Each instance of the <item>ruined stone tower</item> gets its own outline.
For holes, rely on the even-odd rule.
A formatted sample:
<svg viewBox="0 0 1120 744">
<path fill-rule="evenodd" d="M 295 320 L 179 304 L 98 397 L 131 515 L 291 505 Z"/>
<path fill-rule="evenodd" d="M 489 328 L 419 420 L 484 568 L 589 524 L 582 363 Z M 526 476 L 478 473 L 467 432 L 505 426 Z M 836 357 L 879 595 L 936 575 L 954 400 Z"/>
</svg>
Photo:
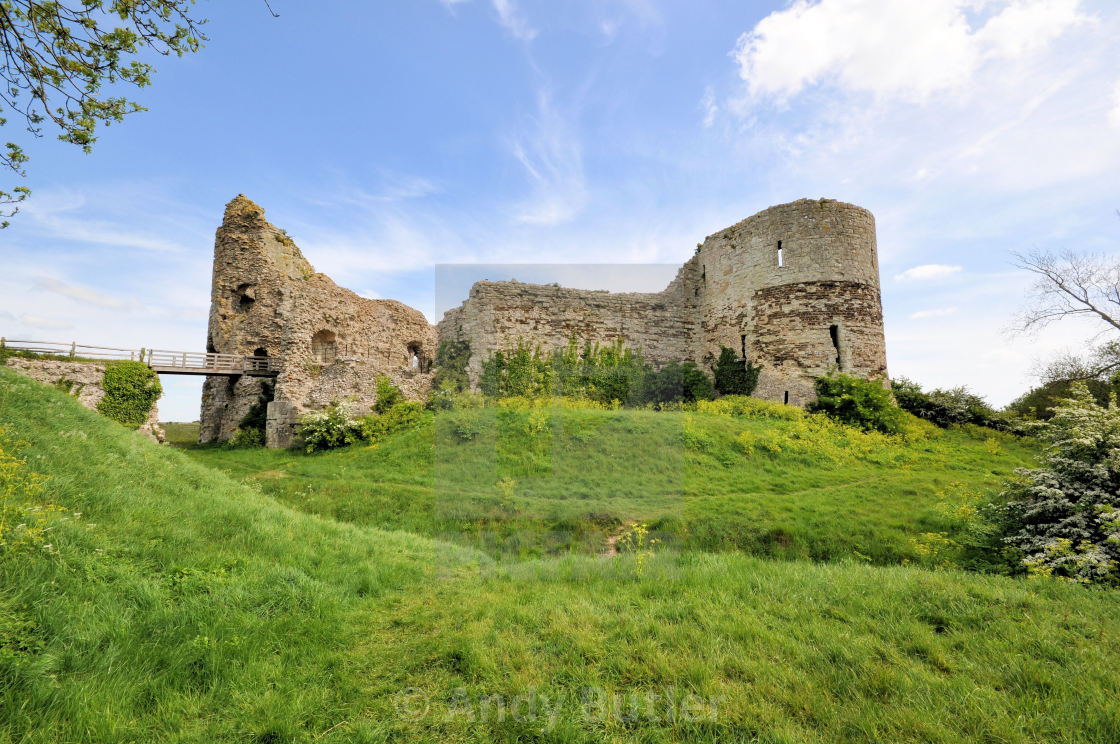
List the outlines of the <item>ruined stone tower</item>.
<svg viewBox="0 0 1120 744">
<path fill-rule="evenodd" d="M 802 405 L 814 399 L 813 378 L 834 369 L 867 378 L 887 375 L 874 217 L 865 209 L 838 201 L 805 199 L 770 208 L 707 238 L 685 268 L 696 279 L 692 284 L 700 320 L 694 355 L 700 364 L 713 362 L 721 346 L 731 347 L 763 366 L 755 396 Z"/>
<path fill-rule="evenodd" d="M 356 409 L 368 410 L 375 400 L 376 376 L 384 373 L 409 396 L 417 399 L 426 393 L 435 340 L 434 329 L 421 312 L 394 300 L 369 300 L 338 286 L 324 274 L 316 273 L 292 240 L 266 220 L 262 209 L 241 194 L 227 205 L 224 219 L 216 234 L 207 351 L 227 354 L 269 356 L 279 370 L 269 411 L 267 436 L 270 446 L 288 446 L 299 413 L 324 407 L 334 400 L 352 400 Z M 228 439 L 269 382 L 257 377 L 214 377 L 204 382 L 201 416 L 200 443 Z"/>
<path fill-rule="evenodd" d="M 814 399 L 813 378 L 834 369 L 867 378 L 887 375 L 874 220 L 869 210 L 837 201 L 804 199 L 768 209 L 706 238 L 667 289 L 659 293 L 609 293 L 512 282 L 478 282 L 463 305 L 448 312 L 438 326 L 441 340 L 470 339 L 473 348 L 468 370 L 475 381 L 483 360 L 491 350 L 510 348 L 520 340 L 547 348 L 561 347 L 572 337 L 606 344 L 620 338 L 656 365 L 687 359 L 708 370 L 724 345 L 738 352 L 743 358 L 762 365 L 756 396 L 802 406 Z"/>
<path fill-rule="evenodd" d="M 655 365 L 691 360 L 707 371 L 726 345 L 762 368 L 755 395 L 800 406 L 814 400 L 813 379 L 834 369 L 869 379 L 887 374 L 874 219 L 868 210 L 835 200 L 802 200 L 770 208 L 706 238 L 664 291 L 656 293 L 613 293 L 507 281 L 475 283 L 463 305 L 447 312 L 438 327 L 439 340 L 470 340 L 469 377 L 476 383 L 482 362 L 492 351 L 513 348 L 519 341 L 549 349 L 565 346 L 571 340 L 609 344 L 621 339 Z M 241 195 L 229 203 L 215 245 L 208 351 L 245 356 L 267 356 L 276 360 L 274 400 L 268 405 L 267 441 L 272 446 L 287 446 L 300 413 L 322 408 L 334 400 L 350 400 L 360 412 L 374 403 L 376 377 L 384 373 L 411 398 L 422 398 L 430 387 L 430 366 L 436 350 L 437 331 L 420 312 L 393 300 L 365 300 L 315 271 L 289 237 L 266 221 L 263 210 Z M 268 383 L 258 377 L 207 377 L 203 393 L 200 442 L 229 439 Z"/>
</svg>

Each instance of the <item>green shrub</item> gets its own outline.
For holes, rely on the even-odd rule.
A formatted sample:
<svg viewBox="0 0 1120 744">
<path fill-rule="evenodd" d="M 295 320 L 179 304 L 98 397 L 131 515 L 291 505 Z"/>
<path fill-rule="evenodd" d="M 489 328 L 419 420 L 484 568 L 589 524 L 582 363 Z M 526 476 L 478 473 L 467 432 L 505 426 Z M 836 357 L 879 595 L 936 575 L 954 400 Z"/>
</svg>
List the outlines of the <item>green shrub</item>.
<svg viewBox="0 0 1120 744">
<path fill-rule="evenodd" d="M 437 391 L 448 390 L 454 393 L 465 391 L 469 388 L 469 383 L 466 369 L 470 356 L 470 341 L 448 341 L 439 342 L 435 362 L 436 370 L 432 379 L 432 388 Z"/>
<path fill-rule="evenodd" d="M 228 449 L 237 449 L 263 447 L 265 443 L 265 434 L 263 429 L 251 428 L 239 428 L 234 431 L 233 436 L 223 445 Z"/>
<path fill-rule="evenodd" d="M 630 401 L 635 404 L 651 404 L 661 407 L 665 404 L 680 403 L 692 403 L 697 401 L 714 399 L 714 394 L 711 379 L 692 362 L 678 363 L 674 362 L 666 365 L 657 371 L 647 371 Z"/>
<path fill-rule="evenodd" d="M 716 364 L 713 368 L 714 378 L 714 390 L 721 395 L 737 395 L 748 396 L 752 394 L 757 385 L 761 366 L 754 365 L 748 361 L 739 359 L 734 350 L 728 347 L 721 346 L 721 352 Z"/>
<path fill-rule="evenodd" d="M 900 408 L 912 414 L 944 428 L 954 425 L 973 424 L 1001 430 L 1013 430 L 1017 428 L 1011 417 L 997 412 L 981 397 L 970 392 L 963 386 L 950 389 L 934 389 L 925 393 L 918 384 L 903 377 L 892 380 L 892 391 Z"/>
<path fill-rule="evenodd" d="M 904 426 L 902 410 L 894 403 L 890 393 L 878 379 L 867 380 L 841 373 L 818 377 L 815 382 L 816 401 L 809 406 L 810 411 L 821 412 L 842 423 L 868 431 L 877 431 L 888 434 L 902 433 Z"/>
<path fill-rule="evenodd" d="M 453 413 L 450 423 L 450 429 L 456 439 L 463 442 L 471 441 L 483 433 L 484 427 L 480 413 L 476 409 Z"/>
<path fill-rule="evenodd" d="M 335 401 L 324 410 L 307 414 L 300 419 L 299 434 L 303 439 L 305 450 L 310 453 L 348 446 L 361 440 L 362 434 L 362 425 L 360 421 L 353 419 L 347 404 Z"/>
<path fill-rule="evenodd" d="M 363 417 L 360 421 L 360 435 L 363 440 L 374 442 L 388 435 L 415 426 L 423 419 L 423 406 L 418 402 L 401 400 L 383 413 Z"/>
<path fill-rule="evenodd" d="M 1054 409 L 1061 405 L 1062 401 L 1070 397 L 1073 382 L 1066 380 L 1059 380 L 1046 383 L 1029 391 L 1007 405 L 1007 411 L 1022 418 L 1046 421 L 1053 417 Z M 1100 406 L 1108 406 L 1110 397 L 1120 392 L 1120 374 L 1108 380 L 1091 379 L 1083 381 L 1089 392 Z"/>
<path fill-rule="evenodd" d="M 399 388 L 395 386 L 387 376 L 383 375 L 379 375 L 376 381 L 376 399 L 373 409 L 377 414 L 385 413 L 393 407 L 403 401 L 404 397 Z"/>
<path fill-rule="evenodd" d="M 138 428 L 146 422 L 153 406 L 163 392 L 157 374 L 146 365 L 139 362 L 121 361 L 107 363 L 102 383 L 105 394 L 97 405 L 98 412 L 115 421 L 131 428 Z"/>
<path fill-rule="evenodd" d="M 1008 482 L 1000 497 L 1006 502 L 1001 508 L 1003 540 L 1021 554 L 1021 565 L 1033 575 L 1053 575 L 1084 583 L 1118 583 L 1120 558 L 1120 408 L 1099 406 L 1083 382 L 1071 385 L 1071 397 L 1055 408 L 1052 419 L 1041 429 L 1039 437 L 1049 444 L 1040 469 L 1017 469 L 1016 477 Z"/>
<path fill-rule="evenodd" d="M 533 349 L 523 342 L 519 341 L 516 348 L 508 351 L 497 351 L 492 353 L 488 359 L 483 362 L 479 382 L 479 389 L 489 397 L 525 396 L 534 397 L 553 394 L 554 371 L 549 359 L 542 351 L 540 345 Z"/>
</svg>

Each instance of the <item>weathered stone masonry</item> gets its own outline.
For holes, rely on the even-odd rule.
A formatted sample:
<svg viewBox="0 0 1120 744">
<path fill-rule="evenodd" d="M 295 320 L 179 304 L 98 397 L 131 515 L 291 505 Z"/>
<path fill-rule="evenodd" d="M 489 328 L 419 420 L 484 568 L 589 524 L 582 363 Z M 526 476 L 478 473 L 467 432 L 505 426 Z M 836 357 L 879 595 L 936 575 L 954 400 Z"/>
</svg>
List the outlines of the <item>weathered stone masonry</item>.
<svg viewBox="0 0 1120 744">
<path fill-rule="evenodd" d="M 834 368 L 867 378 L 887 375 L 874 220 L 869 211 L 837 200 L 801 200 L 770 208 L 706 238 L 666 289 L 657 293 L 610 293 L 507 281 L 475 283 L 463 305 L 447 312 L 437 328 L 439 339 L 471 341 L 468 370 L 474 382 L 488 353 L 524 342 L 546 348 L 562 347 L 571 339 L 609 344 L 620 338 L 655 365 L 690 360 L 707 369 L 725 345 L 763 366 L 755 396 L 801 405 L 813 400 L 813 378 Z M 437 334 L 421 313 L 393 300 L 365 300 L 315 271 L 288 237 L 265 220 L 263 210 L 241 195 L 230 203 L 216 237 L 208 350 L 230 354 L 276 356 L 280 367 L 266 433 L 270 446 L 287 446 L 299 414 L 346 398 L 362 408 L 373 405 L 377 375 L 386 374 L 411 398 L 421 398 L 428 390 Z M 203 390 L 200 441 L 228 439 L 261 392 L 261 378 L 208 377 Z"/>
<path fill-rule="evenodd" d="M 886 366 L 874 222 L 870 212 L 854 205 L 824 199 L 799 201 L 773 207 L 707 238 L 665 291 L 651 294 L 613 294 L 511 282 L 478 282 L 463 305 L 448 312 L 438 326 L 441 340 L 469 339 L 473 347 L 468 369 L 476 381 L 482 360 L 493 349 L 508 348 L 520 340 L 547 348 L 563 345 L 571 336 L 607 344 L 620 337 L 656 365 L 688 359 L 705 368 L 714 362 L 722 345 L 763 366 L 755 396 L 802 405 L 814 399 L 812 379 L 834 367 L 865 378 L 886 375 Z"/>
<path fill-rule="evenodd" d="M 266 438 L 271 447 L 290 444 L 296 419 L 304 411 L 322 408 L 334 400 L 351 400 L 357 408 L 369 408 L 376 400 L 375 384 L 379 374 L 385 374 L 411 398 L 422 398 L 429 388 L 429 360 L 434 356 L 435 330 L 421 312 L 394 300 L 369 300 L 338 286 L 325 274 L 317 273 L 288 236 L 265 220 L 262 208 L 240 195 L 228 204 L 223 222 L 216 235 L 207 351 L 241 355 L 265 354 L 279 359 L 280 373 L 275 379 L 274 402 L 270 404 Z M 262 378 L 246 377 L 208 377 L 203 388 L 200 442 L 227 440 L 261 393 Z"/>
</svg>

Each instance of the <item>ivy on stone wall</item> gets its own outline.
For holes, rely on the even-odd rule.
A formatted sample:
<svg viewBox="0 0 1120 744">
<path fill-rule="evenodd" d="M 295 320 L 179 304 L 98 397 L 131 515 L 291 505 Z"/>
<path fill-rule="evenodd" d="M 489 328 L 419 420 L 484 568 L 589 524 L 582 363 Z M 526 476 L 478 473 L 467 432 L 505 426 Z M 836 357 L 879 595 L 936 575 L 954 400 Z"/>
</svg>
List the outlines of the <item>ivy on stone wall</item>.
<svg viewBox="0 0 1120 744">
<path fill-rule="evenodd" d="M 96 407 L 98 412 L 130 428 L 138 428 L 146 422 L 152 409 L 163 391 L 157 374 L 146 365 L 140 362 L 122 361 L 107 364 L 102 383 L 105 394 Z"/>
</svg>

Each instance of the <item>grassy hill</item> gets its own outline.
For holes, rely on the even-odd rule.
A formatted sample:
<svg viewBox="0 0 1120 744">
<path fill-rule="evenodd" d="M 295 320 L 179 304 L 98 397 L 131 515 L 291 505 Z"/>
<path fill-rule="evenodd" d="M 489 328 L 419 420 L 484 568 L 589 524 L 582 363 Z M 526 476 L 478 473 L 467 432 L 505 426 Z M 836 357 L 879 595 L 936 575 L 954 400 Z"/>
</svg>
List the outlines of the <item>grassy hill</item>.
<svg viewBox="0 0 1120 744">
<path fill-rule="evenodd" d="M 799 410 L 764 404 L 745 412 L 670 412 L 582 409 L 562 406 L 527 410 L 480 409 L 441 415 L 438 429 L 430 416 L 422 428 L 397 435 L 376 445 L 310 456 L 287 452 L 198 448 L 190 450 L 191 457 L 260 486 L 262 491 L 299 510 L 357 524 L 399 529 L 473 545 L 497 557 L 509 553 L 521 558 L 566 552 L 603 553 L 608 538 L 636 520 L 650 524 L 653 535 L 670 547 L 711 551 L 735 550 L 766 557 L 821 560 L 854 559 L 881 565 L 928 561 L 929 535 L 950 534 L 961 527 L 950 517 L 959 507 L 994 493 L 1015 468 L 1030 464 L 1036 446 L 986 429 L 943 431 L 915 419 L 910 442 L 838 427 L 813 428 Z M 472 439 L 457 436 L 467 417 Z M 937 560 L 961 560 L 961 556 L 943 554 Z"/>
<path fill-rule="evenodd" d="M 180 451 L 158 447 L 78 406 L 65 395 L 0 369 L 0 421 L 7 453 L 22 439 L 26 468 L 47 477 L 37 499 L 66 509 L 40 511 L 49 529 L 34 546 L 5 547 L 0 564 L 0 741 L 396 742 L 417 741 L 1111 742 L 1120 739 L 1120 622 L 1114 593 L 1051 581 L 1029 581 L 913 567 L 767 560 L 734 552 L 662 549 L 650 558 L 571 555 L 497 564 L 485 552 L 420 535 L 306 513 L 263 491 L 260 464 L 242 464 L 254 477 L 232 476 Z M 350 467 L 371 455 L 400 477 L 411 431 L 400 443 L 311 459 L 267 452 L 273 468 Z M 7 504 L 22 497 L 7 485 L 26 483 L 15 460 L 0 469 Z M 660 465 L 635 463 L 655 484 Z M 473 440 L 455 446 L 469 460 Z"/>
</svg>

